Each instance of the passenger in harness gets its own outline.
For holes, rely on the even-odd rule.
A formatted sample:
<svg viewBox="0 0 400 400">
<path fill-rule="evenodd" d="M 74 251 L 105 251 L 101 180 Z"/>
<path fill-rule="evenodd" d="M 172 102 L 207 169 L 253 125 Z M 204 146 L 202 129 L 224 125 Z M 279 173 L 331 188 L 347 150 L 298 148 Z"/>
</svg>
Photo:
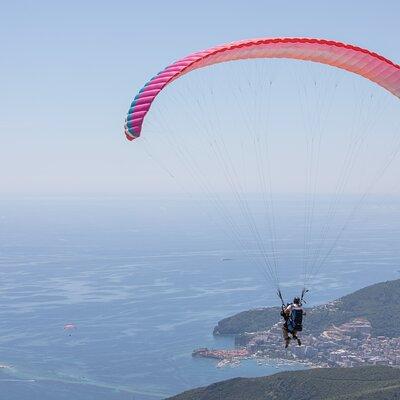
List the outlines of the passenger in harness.
<svg viewBox="0 0 400 400">
<path fill-rule="evenodd" d="M 288 304 L 286 307 L 282 306 L 281 316 L 284 318 L 284 323 L 282 328 L 284 341 L 285 341 L 285 347 L 286 349 L 289 345 L 291 338 L 289 334 L 291 335 L 293 339 L 297 340 L 298 345 L 301 346 L 301 341 L 296 334 L 302 330 L 302 320 L 305 313 L 302 307 L 300 297 L 295 297 L 292 304 Z"/>
</svg>

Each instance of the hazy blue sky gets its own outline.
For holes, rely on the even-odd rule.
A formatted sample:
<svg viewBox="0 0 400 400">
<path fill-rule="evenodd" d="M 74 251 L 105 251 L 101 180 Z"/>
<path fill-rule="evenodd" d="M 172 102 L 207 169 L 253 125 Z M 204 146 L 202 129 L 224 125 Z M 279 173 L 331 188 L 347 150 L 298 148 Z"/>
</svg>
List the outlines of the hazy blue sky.
<svg viewBox="0 0 400 400">
<path fill-rule="evenodd" d="M 145 81 L 168 63 L 193 51 L 237 39 L 267 36 L 304 36 L 329 38 L 352 43 L 374 50 L 397 62 L 400 62 L 400 2 L 396 0 L 388 1 L 328 1 L 282 2 L 264 0 L 230 1 L 89 1 L 17 1 L 2 2 L 0 24 L 1 61 L 0 66 L 0 129 L 1 135 L 0 158 L 0 189 L 3 194 L 10 193 L 61 194 L 141 192 L 146 189 L 146 183 L 141 174 L 142 167 L 132 155 L 132 144 L 127 143 L 122 132 L 123 120 L 132 97 Z"/>
</svg>

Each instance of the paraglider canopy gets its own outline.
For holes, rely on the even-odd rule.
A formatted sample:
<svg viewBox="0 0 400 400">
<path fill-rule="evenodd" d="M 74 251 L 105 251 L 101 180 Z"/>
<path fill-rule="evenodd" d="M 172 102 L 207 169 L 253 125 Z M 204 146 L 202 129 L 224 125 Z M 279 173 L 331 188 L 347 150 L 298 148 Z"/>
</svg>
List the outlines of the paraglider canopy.
<svg viewBox="0 0 400 400">
<path fill-rule="evenodd" d="M 146 115 L 150 108 L 152 103 L 161 90 L 170 83 L 193 70 L 219 63 L 230 61 L 254 58 L 285 58 L 317 62 L 343 69 L 362 76 L 378 84 L 400 98 L 400 66 L 378 54 L 362 48 L 334 41 L 308 38 L 262 38 L 238 41 L 194 53 L 170 65 L 151 79 L 139 92 L 134 99 L 129 110 L 125 125 L 125 134 L 129 141 L 140 136 L 143 122 Z"/>
<path fill-rule="evenodd" d="M 286 286 L 303 286 L 299 302 L 303 302 L 310 284 L 328 260 L 363 203 L 400 152 L 400 137 L 397 117 L 400 93 L 400 66 L 377 53 L 355 46 L 335 41 L 309 38 L 261 38 L 233 42 L 194 53 L 168 66 L 145 84 L 131 103 L 125 123 L 125 134 L 128 140 L 138 139 L 143 128 L 147 132 L 134 151 L 141 149 L 183 189 L 182 194 L 187 195 L 204 210 L 208 221 L 223 229 L 237 246 L 237 251 L 246 256 L 246 263 L 257 265 L 268 282 L 272 282 L 283 305 L 284 301 L 280 288 L 281 277 L 287 280 Z M 290 263 L 296 264 L 294 279 L 290 273 Z M 277 228 L 283 228 L 285 235 L 279 235 Z M 396 175 L 389 183 L 399 182 Z M 278 198 L 280 194 L 292 196 Z"/>
<path fill-rule="evenodd" d="M 64 330 L 64 331 L 68 333 L 68 336 L 71 336 L 73 331 L 75 331 L 77 328 L 75 324 L 71 323 L 66 323 L 68 324 L 65 324 L 63 328 Z"/>
</svg>

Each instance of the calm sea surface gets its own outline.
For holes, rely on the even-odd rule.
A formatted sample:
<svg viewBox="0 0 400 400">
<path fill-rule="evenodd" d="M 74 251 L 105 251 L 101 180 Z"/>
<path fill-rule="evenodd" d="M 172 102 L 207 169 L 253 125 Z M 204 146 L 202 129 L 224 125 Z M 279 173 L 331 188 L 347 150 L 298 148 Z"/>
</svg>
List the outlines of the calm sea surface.
<svg viewBox="0 0 400 400">
<path fill-rule="evenodd" d="M 11 366 L 0 373 L 0 399 L 97 399 L 116 399 L 157 400 L 194 387 L 237 376 L 265 375 L 301 366 L 259 365 L 254 361 L 247 361 L 236 367 L 217 368 L 215 361 L 191 358 L 192 349 L 199 347 L 232 347 L 232 340 L 228 338 L 213 338 L 212 331 L 218 320 L 237 312 L 256 307 L 278 305 L 274 292 L 262 278 L 259 270 L 199 211 L 189 203 L 179 199 L 139 198 L 114 199 L 106 198 L 27 198 L 1 200 L 0 208 L 0 364 Z M 351 226 L 310 293 L 309 304 L 325 302 L 372 283 L 400 277 L 400 203 L 393 200 L 378 205 L 370 203 L 357 223 Z M 303 239 L 294 228 L 283 224 L 279 226 L 282 236 L 280 263 L 281 280 L 288 297 L 296 293 L 299 270 L 298 258 Z M 282 209 L 289 220 L 297 218 L 295 205 L 282 202 Z M 68 323 L 76 325 L 76 329 L 67 332 L 63 328 Z"/>
</svg>

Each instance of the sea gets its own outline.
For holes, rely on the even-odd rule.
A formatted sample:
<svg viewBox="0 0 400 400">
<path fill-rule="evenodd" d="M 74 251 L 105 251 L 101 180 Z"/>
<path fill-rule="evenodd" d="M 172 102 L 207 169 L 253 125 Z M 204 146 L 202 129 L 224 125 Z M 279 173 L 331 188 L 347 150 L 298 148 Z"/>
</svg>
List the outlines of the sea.
<svg viewBox="0 0 400 400">
<path fill-rule="evenodd" d="M 2 198 L 0 204 L 0 399 L 15 400 L 34 399 L 159 400 L 192 388 L 235 377 L 252 377 L 305 368 L 302 364 L 289 364 L 273 361 L 246 360 L 237 365 L 218 368 L 215 360 L 191 357 L 194 348 L 230 348 L 234 346 L 232 337 L 214 337 L 212 331 L 218 321 L 235 313 L 253 308 L 280 305 L 274 288 L 230 238 L 188 199 L 177 196 L 162 197 L 158 195 L 130 196 L 116 197 L 98 196 L 34 197 Z M 323 269 L 313 281 L 306 307 L 332 300 L 373 283 L 400 278 L 400 203 L 397 198 L 371 200 L 337 246 Z M 288 225 L 281 228 L 285 242 L 280 247 L 280 273 L 283 293 L 289 297 L 298 293 L 302 236 Z M 282 212 L 290 220 L 296 216 L 297 207 L 290 198 L 278 202 Z"/>
</svg>

